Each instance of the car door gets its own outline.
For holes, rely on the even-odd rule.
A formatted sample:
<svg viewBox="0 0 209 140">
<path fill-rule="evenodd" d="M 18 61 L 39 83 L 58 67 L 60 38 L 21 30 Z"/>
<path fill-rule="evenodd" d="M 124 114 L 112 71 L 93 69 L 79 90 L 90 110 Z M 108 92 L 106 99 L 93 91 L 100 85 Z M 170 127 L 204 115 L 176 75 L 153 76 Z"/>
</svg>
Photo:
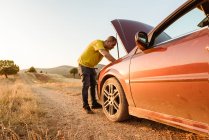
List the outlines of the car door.
<svg viewBox="0 0 209 140">
<path fill-rule="evenodd" d="M 136 108 L 149 112 L 149 115 L 155 114 L 162 115 L 173 116 L 177 118 L 184 118 L 188 120 L 201 122 L 205 124 L 209 124 L 209 83 L 209 53 L 208 49 L 209 45 L 209 31 L 208 26 L 202 27 L 197 26 L 200 21 L 205 18 L 205 14 L 199 9 L 195 8 L 187 13 L 167 27 L 165 30 L 161 31 L 161 35 L 164 33 L 168 34 L 173 39 L 169 39 L 163 42 L 158 41 L 158 37 L 155 38 L 153 48 L 147 50 L 143 52 L 137 51 L 131 60 L 130 69 L 130 83 L 132 95 Z"/>
</svg>

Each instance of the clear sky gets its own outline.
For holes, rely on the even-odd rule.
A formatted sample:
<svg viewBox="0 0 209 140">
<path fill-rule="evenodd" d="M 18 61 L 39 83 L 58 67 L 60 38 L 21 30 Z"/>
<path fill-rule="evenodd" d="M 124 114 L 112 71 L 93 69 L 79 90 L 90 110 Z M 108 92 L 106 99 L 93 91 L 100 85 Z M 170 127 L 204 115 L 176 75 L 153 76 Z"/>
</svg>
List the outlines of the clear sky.
<svg viewBox="0 0 209 140">
<path fill-rule="evenodd" d="M 163 19 L 184 2 L 186 0 L 102 0 L 104 1 L 98 0 L 0 0 L 0 60 L 12 60 L 23 69 L 28 68 L 32 66 L 40 68 L 48 68 L 65 65 L 77 66 L 77 60 L 79 56 L 88 44 L 95 39 L 100 39 L 105 40 L 107 36 L 116 34 L 114 29 L 110 21 L 116 19 L 126 19 L 140 21 L 155 26 Z M 121 54 L 125 54 L 119 39 L 119 45 Z M 117 57 L 116 49 L 111 51 L 114 57 Z M 107 64 L 108 60 L 102 60 L 101 64 Z"/>
</svg>

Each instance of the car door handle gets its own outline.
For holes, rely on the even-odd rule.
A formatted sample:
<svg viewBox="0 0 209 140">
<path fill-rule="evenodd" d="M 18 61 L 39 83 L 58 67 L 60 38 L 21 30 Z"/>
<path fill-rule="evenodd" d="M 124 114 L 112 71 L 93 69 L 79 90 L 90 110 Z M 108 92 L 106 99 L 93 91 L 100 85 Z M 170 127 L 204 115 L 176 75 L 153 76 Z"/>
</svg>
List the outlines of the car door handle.
<svg viewBox="0 0 209 140">
<path fill-rule="evenodd" d="M 208 51 L 209 51 L 209 47 L 204 48 Z"/>
</svg>

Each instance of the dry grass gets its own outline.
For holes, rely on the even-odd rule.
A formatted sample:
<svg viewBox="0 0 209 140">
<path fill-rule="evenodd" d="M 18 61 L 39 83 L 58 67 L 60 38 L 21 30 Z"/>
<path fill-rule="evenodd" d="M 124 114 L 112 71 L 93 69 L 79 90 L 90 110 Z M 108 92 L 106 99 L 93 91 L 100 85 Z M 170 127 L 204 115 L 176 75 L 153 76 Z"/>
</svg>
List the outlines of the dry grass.
<svg viewBox="0 0 209 140">
<path fill-rule="evenodd" d="M 66 88 L 70 87 L 75 88 L 81 88 L 82 84 L 81 86 L 81 82 L 67 82 L 69 83 L 63 82 L 54 82 L 52 83 L 47 83 L 43 86 L 49 87 L 60 88 Z"/>
<path fill-rule="evenodd" d="M 47 83 L 40 85 L 43 87 L 51 89 L 58 91 L 58 93 L 68 94 L 69 95 L 76 96 L 81 95 L 81 82 L 82 81 L 78 80 L 75 82 L 76 81 L 72 82 L 74 81 L 68 82 L 70 81 L 66 82 L 59 82 Z"/>
<path fill-rule="evenodd" d="M 68 78 L 62 76 L 56 75 L 47 75 L 49 76 L 51 80 L 48 82 L 43 83 L 42 81 L 39 85 L 40 86 L 46 88 L 52 89 L 58 91 L 60 93 L 62 93 L 72 95 L 74 96 L 81 95 L 81 91 L 82 83 L 80 79 Z"/>
<path fill-rule="evenodd" d="M 0 77 L 0 138 L 7 139 L 18 139 L 22 137 L 28 135 L 29 137 L 30 130 L 33 125 L 38 123 L 39 118 L 42 114 L 42 111 L 38 108 L 37 97 L 34 95 L 29 87 L 23 84 L 21 80 L 16 78 L 17 76 L 15 77 L 11 77 L 7 79 Z"/>
<path fill-rule="evenodd" d="M 39 98 L 33 94 L 33 93 L 30 86 L 23 83 L 23 82 L 18 75 L 14 76 L 9 76 L 8 80 L 4 76 L 0 76 L 0 140 L 17 140 L 21 139 L 34 140 L 45 140 L 54 139 L 56 140 L 65 139 L 61 130 L 57 130 L 57 134 L 49 134 L 49 130 L 45 124 L 42 123 L 46 121 L 44 119 L 45 114 L 40 108 L 39 103 L 38 105 Z M 45 76 L 43 81 L 43 78 L 39 76 L 36 80 L 42 80 L 40 81 L 45 82 Z M 34 80 L 34 77 L 30 78 Z M 64 85 L 62 86 L 66 86 L 68 85 Z"/>
<path fill-rule="evenodd" d="M 1 106 L 1 110 L 0 113 L 2 119 L 1 121 L 6 124 L 15 124 L 17 121 L 18 120 L 22 121 L 26 123 L 29 123 L 25 118 L 29 118 L 31 119 L 26 119 L 31 121 L 32 120 L 32 116 L 37 115 L 38 110 L 37 109 L 36 99 L 29 89 L 22 84 L 18 83 L 19 84 L 10 85 L 12 86 L 8 88 L 8 84 L 7 86 L 0 86 L 1 90 L 0 94 L 1 98 L 0 102 Z"/>
<path fill-rule="evenodd" d="M 51 80 L 50 77 L 45 74 L 34 73 L 36 79 L 42 82 L 49 82 Z"/>
<path fill-rule="evenodd" d="M 65 77 L 60 75 L 54 74 L 40 74 L 34 73 L 36 74 L 27 73 L 27 74 L 31 79 L 37 85 L 41 87 L 52 89 L 58 91 L 60 93 L 68 94 L 73 95 L 80 95 L 81 93 L 81 88 L 82 84 L 80 79 L 68 78 Z"/>
</svg>

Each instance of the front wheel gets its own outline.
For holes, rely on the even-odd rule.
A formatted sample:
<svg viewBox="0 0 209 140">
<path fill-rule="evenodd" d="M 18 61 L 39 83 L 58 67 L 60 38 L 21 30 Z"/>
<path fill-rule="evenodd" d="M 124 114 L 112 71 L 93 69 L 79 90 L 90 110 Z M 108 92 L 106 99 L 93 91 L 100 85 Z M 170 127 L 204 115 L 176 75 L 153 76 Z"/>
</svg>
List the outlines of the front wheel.
<svg viewBox="0 0 209 140">
<path fill-rule="evenodd" d="M 127 119 L 129 115 L 128 112 L 128 104 L 122 87 L 118 81 L 118 80 L 114 78 L 110 78 L 106 80 L 102 88 L 102 102 L 103 110 L 105 114 L 109 120 L 117 122 L 118 121 L 122 121 Z"/>
</svg>

